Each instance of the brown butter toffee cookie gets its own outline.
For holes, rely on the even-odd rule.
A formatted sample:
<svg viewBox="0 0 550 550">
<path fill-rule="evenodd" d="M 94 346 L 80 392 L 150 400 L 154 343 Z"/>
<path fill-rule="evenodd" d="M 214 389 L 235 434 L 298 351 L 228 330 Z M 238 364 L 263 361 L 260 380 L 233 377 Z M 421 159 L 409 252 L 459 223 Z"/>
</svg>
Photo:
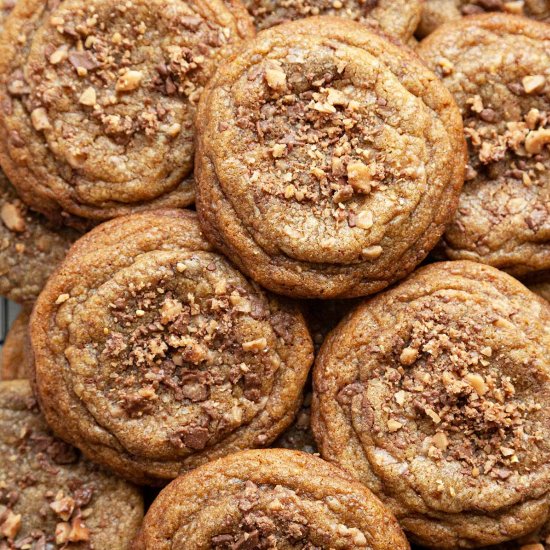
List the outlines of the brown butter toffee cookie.
<svg viewBox="0 0 550 550">
<path fill-rule="evenodd" d="M 436 71 L 453 94 L 463 114 L 465 133 L 469 146 L 469 164 L 466 174 L 466 180 L 455 217 L 444 235 L 443 245 L 449 259 L 467 259 L 487 263 L 518 276 L 550 266 L 550 25 L 500 13 L 469 17 L 442 27 L 423 41 L 418 51 L 432 69 Z"/>
<path fill-rule="evenodd" d="M 37 407 L 28 381 L 0 382 L 0 548 L 7 550 L 23 549 L 72 550 L 96 549 L 128 550 L 143 518 L 143 500 L 138 490 L 124 481 L 102 471 L 96 466 L 82 458 L 78 451 L 52 435 Z"/>
<path fill-rule="evenodd" d="M 313 430 L 322 456 L 348 470 L 387 503 L 413 541 L 437 549 L 475 548 L 517 538 L 538 528 L 550 516 L 550 305 L 508 275 L 489 266 L 465 261 L 437 263 L 420 269 L 398 286 L 365 302 L 329 335 L 318 357 L 314 371 Z"/>
<path fill-rule="evenodd" d="M 235 0 L 130 0 L 125 2 L 69 0 L 49 2 L 42 0 L 20 0 L 9 18 L 0 43 L 0 98 L 2 113 L 0 120 L 0 162 L 25 201 L 51 218 L 66 214 L 101 220 L 143 209 L 186 206 L 194 201 L 193 182 L 187 176 L 192 168 L 195 107 L 204 85 L 221 59 L 237 43 L 254 33 L 251 20 L 244 7 Z"/>
<path fill-rule="evenodd" d="M 132 215 L 103 224 L 79 240 L 40 296 L 33 312 L 30 331 L 35 363 L 38 395 L 47 419 L 59 436 L 81 449 L 89 457 L 128 478 L 144 483 L 171 478 L 204 462 L 237 450 L 268 445 L 291 423 L 299 407 L 302 392 L 312 360 L 312 342 L 298 307 L 268 295 L 238 272 L 224 257 L 214 252 L 201 233 L 194 212 L 169 210 Z"/>
<path fill-rule="evenodd" d="M 272 449 L 240 452 L 205 465 L 175 480 L 162 491 L 147 512 L 135 550 L 193 550 L 197 549 L 226 550 L 243 549 L 266 550 L 274 548 L 304 550 L 332 549 L 337 550 L 408 550 L 409 546 L 395 519 L 370 491 L 337 468 L 316 457 L 295 451 Z"/>
<path fill-rule="evenodd" d="M 325 15 L 330 15 L 358 21 L 374 29 L 380 30 L 389 36 L 407 43 L 417 27 L 421 17 L 423 1 L 418 0 L 293 0 L 244 0 L 245 5 L 253 17 L 258 29 L 265 29 L 286 22 L 310 16 Z"/>
<path fill-rule="evenodd" d="M 465 149 L 460 115 L 452 97 L 436 77 L 413 55 L 355 22 L 332 17 L 315 17 L 282 25 L 263 31 L 217 72 L 203 93 L 197 118 L 198 133 L 196 163 L 197 207 L 206 236 L 257 282 L 281 294 L 310 298 L 351 297 L 376 292 L 412 271 L 433 247 L 453 213 L 463 179 Z"/>
<path fill-rule="evenodd" d="M 22 310 L 11 326 L 7 334 L 0 353 L 0 380 L 10 380 L 31 378 L 32 373 L 32 359 L 29 348 L 29 343 L 28 331 L 31 309 L 28 307 Z"/>
<path fill-rule="evenodd" d="M 550 2 L 545 0 L 426 0 L 423 8 L 421 20 L 416 35 L 423 37 L 429 34 L 442 24 L 459 19 L 464 16 L 481 14 L 485 12 L 503 12 L 516 15 L 526 16 L 533 19 L 547 22 L 550 21 Z"/>
<path fill-rule="evenodd" d="M 81 234 L 69 228 L 51 225 L 43 216 L 32 211 L 23 203 L 0 168 L 0 295 L 20 303 L 33 303 L 49 276 L 61 261 L 72 244 Z"/>
</svg>

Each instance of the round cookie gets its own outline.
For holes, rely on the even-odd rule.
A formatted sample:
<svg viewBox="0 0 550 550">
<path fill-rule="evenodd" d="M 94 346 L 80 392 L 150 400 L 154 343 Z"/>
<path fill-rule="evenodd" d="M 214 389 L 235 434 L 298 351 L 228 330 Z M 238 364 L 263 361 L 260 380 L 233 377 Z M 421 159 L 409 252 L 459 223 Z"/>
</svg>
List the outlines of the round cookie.
<svg viewBox="0 0 550 550">
<path fill-rule="evenodd" d="M 198 133 L 196 163 L 197 208 L 206 236 L 257 282 L 275 292 L 296 297 L 352 297 L 376 292 L 412 271 L 434 245 L 454 211 L 462 183 L 465 153 L 461 118 L 451 96 L 436 77 L 412 53 L 393 44 L 356 22 L 334 17 L 316 17 L 288 23 L 263 31 L 214 75 L 201 99 L 197 119 Z"/>
<path fill-rule="evenodd" d="M 28 381 L 0 382 L 0 547 L 7 549 L 93 549 L 127 550 L 139 527 L 143 516 L 143 500 L 138 490 L 124 481 L 102 471 L 79 455 L 78 451 L 52 435 L 39 412 Z"/>
<path fill-rule="evenodd" d="M 518 538 L 540 527 L 550 516 L 550 305 L 510 276 L 491 267 L 466 261 L 435 263 L 420 269 L 396 287 L 365 302 L 329 335 L 317 359 L 314 374 L 314 397 L 312 407 L 312 427 L 322 457 L 343 467 L 369 487 L 390 507 L 413 542 L 435 549 L 475 548 Z"/>
<path fill-rule="evenodd" d="M 167 209 L 124 217 L 101 225 L 78 241 L 39 297 L 32 313 L 30 330 L 36 370 L 38 396 L 48 421 L 58 435 L 81 449 L 90 458 L 129 479 L 149 483 L 172 478 L 204 462 L 237 450 L 268 445 L 290 425 L 301 403 L 301 394 L 313 359 L 311 338 L 297 306 L 269 295 L 238 272 L 224 257 L 214 252 L 201 233 L 194 212 Z"/>
<path fill-rule="evenodd" d="M 205 465 L 175 480 L 162 491 L 147 512 L 135 550 L 193 550 L 199 548 L 208 548 L 214 550 L 288 548 L 305 550 L 327 548 L 342 550 L 407 550 L 409 546 L 395 519 L 370 491 L 337 468 L 320 459 L 301 452 L 276 449 L 240 452 Z"/>
<path fill-rule="evenodd" d="M 423 41 L 418 50 L 429 66 L 437 72 L 454 96 L 463 113 L 465 133 L 469 146 L 469 164 L 456 215 L 444 234 L 443 246 L 449 259 L 468 259 L 489 264 L 519 276 L 531 272 L 550 268 L 550 60 L 550 26 L 524 18 L 501 14 L 488 14 L 466 18 L 443 26 Z"/>
<path fill-rule="evenodd" d="M 43 287 L 47 279 L 63 258 L 67 250 L 81 234 L 71 229 L 52 225 L 42 216 L 30 210 L 20 199 L 0 168 L 0 295 L 20 303 L 32 303 Z"/>
<path fill-rule="evenodd" d="M 417 32 L 417 36 L 424 37 L 431 33 L 442 24 L 459 19 L 463 16 L 474 15 L 494 11 L 520 15 L 546 22 L 550 21 L 550 3 L 546 0 L 430 0 L 426 0 L 423 8 L 421 20 Z"/>
<path fill-rule="evenodd" d="M 202 88 L 219 62 L 241 40 L 254 34 L 252 20 L 238 0 L 132 0 L 122 3 L 105 0 L 47 2 L 43 0 L 20 0 L 9 18 L 0 43 L 0 104 L 3 110 L 0 120 L 0 163 L 26 203 L 55 220 L 67 215 L 100 220 L 150 208 L 183 207 L 194 201 L 193 180 L 186 177 L 192 171 L 195 110 Z"/>
<path fill-rule="evenodd" d="M 27 307 L 22 310 L 10 328 L 8 332 L 1 350 L 0 363 L 0 380 L 13 380 L 26 378 L 30 378 L 32 373 L 32 359 L 30 356 L 28 330 L 31 309 Z"/>
<path fill-rule="evenodd" d="M 420 19 L 424 0 L 347 0 L 336 2 L 328 0 L 244 0 L 245 5 L 253 17 L 258 29 L 262 30 L 282 23 L 310 16 L 323 15 L 337 16 L 357 21 L 367 25 L 405 43 L 411 39 Z"/>
</svg>

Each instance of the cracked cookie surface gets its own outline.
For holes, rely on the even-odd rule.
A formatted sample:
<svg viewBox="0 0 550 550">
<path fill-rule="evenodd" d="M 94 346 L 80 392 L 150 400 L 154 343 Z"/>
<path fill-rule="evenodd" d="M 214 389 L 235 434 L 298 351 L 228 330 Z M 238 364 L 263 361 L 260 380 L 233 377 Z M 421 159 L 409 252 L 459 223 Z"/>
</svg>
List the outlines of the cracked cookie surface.
<svg viewBox="0 0 550 550">
<path fill-rule="evenodd" d="M 138 489 L 106 472 L 81 457 L 77 450 L 53 436 L 39 411 L 28 381 L 19 380 L 0 383 L 0 547 L 7 550 L 30 548 L 78 550 L 94 549 L 127 550 L 139 527 L 143 516 L 143 499 Z"/>
<path fill-rule="evenodd" d="M 314 370 L 313 429 L 322 457 L 343 467 L 373 490 L 392 510 L 413 541 L 431 548 L 446 549 L 488 546 L 529 534 L 548 519 L 550 512 L 550 305 L 510 276 L 491 267 L 471 262 L 458 261 L 433 264 L 422 268 L 396 287 L 365 302 L 330 334 L 318 356 Z"/>
<path fill-rule="evenodd" d="M 238 272 L 224 257 L 214 252 L 201 233 L 194 212 L 171 210 L 132 215 L 103 224 L 79 240 L 37 301 L 31 320 L 31 338 L 35 361 L 38 395 L 46 416 L 55 431 L 96 461 L 130 479 L 150 483 L 169 478 L 209 460 L 242 449 L 269 445 L 292 421 L 301 401 L 301 395 L 312 360 L 313 345 L 299 308 L 268 294 Z"/>
<path fill-rule="evenodd" d="M 248 274 L 265 287 L 282 294 L 305 297 L 349 297 L 374 293 L 410 272 L 433 247 L 453 213 L 462 183 L 465 153 L 461 118 L 452 97 L 432 72 L 414 56 L 356 22 L 330 17 L 316 17 L 289 23 L 263 31 L 213 76 L 199 105 L 196 168 L 198 211 L 206 236 Z"/>
<path fill-rule="evenodd" d="M 264 550 L 276 548 L 292 550 L 319 550 L 327 548 L 338 550 L 407 550 L 409 546 L 395 519 L 370 491 L 337 468 L 320 459 L 304 453 L 279 449 L 270 449 L 237 453 L 203 466 L 177 479 L 161 492 L 149 510 L 136 545 L 138 550 L 194 550 L 198 548 L 217 550 L 247 549 Z"/>
<path fill-rule="evenodd" d="M 441 77 L 443 82 L 453 94 L 463 114 L 465 135 L 469 145 L 469 160 L 465 182 L 455 217 L 445 232 L 443 246 L 449 259 L 467 259 L 489 264 L 519 276 L 535 271 L 549 269 L 550 262 L 550 26 L 524 18 L 500 14 L 488 14 L 466 18 L 440 28 L 421 43 L 418 53 Z"/>
<path fill-rule="evenodd" d="M 102 220 L 146 209 L 168 207 L 184 207 L 194 201 L 193 181 L 187 177 L 192 169 L 195 109 L 202 88 L 219 62 L 239 41 L 254 34 L 251 18 L 239 2 L 216 0 L 133 0 L 119 4 L 106 0 L 46 2 L 42 0 L 20 0 L 9 18 L 0 43 L 0 97 L 3 114 L 0 123 L 0 163 L 26 202 L 52 219 L 59 219 L 63 215 Z"/>
</svg>

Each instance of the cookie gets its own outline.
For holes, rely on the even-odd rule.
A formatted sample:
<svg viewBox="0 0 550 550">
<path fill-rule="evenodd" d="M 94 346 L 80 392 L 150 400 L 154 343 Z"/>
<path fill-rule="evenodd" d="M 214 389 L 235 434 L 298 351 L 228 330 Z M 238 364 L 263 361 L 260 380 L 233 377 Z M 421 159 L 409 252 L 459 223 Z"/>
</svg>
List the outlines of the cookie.
<svg viewBox="0 0 550 550">
<path fill-rule="evenodd" d="M 329 0 L 316 1 L 312 0 L 245 0 L 244 3 L 253 17 L 258 29 L 265 29 L 286 22 L 311 16 L 324 15 L 336 16 L 357 21 L 367 25 L 405 43 L 411 38 L 419 23 L 422 11 L 422 0 L 347 0 L 334 2 Z"/>
<path fill-rule="evenodd" d="M 27 380 L 0 382 L 0 546 L 4 549 L 94 549 L 127 550 L 139 527 L 143 516 L 143 500 L 138 490 L 129 484 L 102 471 L 81 457 L 78 451 L 52 435 L 37 407 Z"/>
<path fill-rule="evenodd" d="M 161 492 L 147 513 L 135 550 L 192 550 L 203 547 L 215 550 L 285 548 L 310 550 L 322 548 L 388 550 L 406 550 L 409 546 L 395 519 L 371 492 L 337 468 L 316 457 L 295 451 L 269 449 L 240 452 L 210 463 L 176 479 Z"/>
<path fill-rule="evenodd" d="M 474 15 L 494 11 L 520 15 L 546 22 L 550 21 L 550 3 L 546 0 L 430 0 L 426 0 L 423 9 L 420 23 L 417 32 L 418 36 L 425 37 L 442 24 L 459 19 L 463 16 Z"/>
<path fill-rule="evenodd" d="M 198 133 L 196 162 L 197 208 L 206 236 L 250 276 L 268 289 L 290 296 L 314 298 L 351 297 L 374 293 L 410 272 L 433 247 L 453 213 L 462 183 L 465 153 L 461 118 L 452 98 L 439 80 L 410 52 L 400 48 L 356 22 L 327 16 L 300 20 L 263 31 L 215 74 L 202 95 L 197 118 Z"/>
<path fill-rule="evenodd" d="M 477 548 L 518 538 L 540 527 L 550 514 L 550 305 L 510 276 L 491 267 L 466 261 L 436 263 L 420 269 L 401 284 L 365 302 L 341 323 L 326 340 L 315 363 L 312 426 L 322 457 L 348 470 L 378 495 L 390 507 L 413 542 L 436 549 Z"/>
<path fill-rule="evenodd" d="M 150 208 L 183 207 L 193 202 L 194 193 L 192 180 L 187 177 L 192 169 L 195 109 L 202 88 L 221 59 L 242 39 L 254 35 L 252 21 L 240 2 L 231 0 L 133 0 L 121 4 L 107 0 L 47 2 L 43 0 L 20 0 L 9 18 L 0 43 L 0 101 L 3 111 L 0 120 L 0 163 L 26 203 L 55 220 L 66 214 L 98 221 Z"/>
<path fill-rule="evenodd" d="M 453 94 L 463 113 L 465 132 L 469 147 L 469 163 L 457 213 L 445 233 L 443 246 L 449 259 L 466 259 L 483 262 L 518 276 L 550 267 L 550 26 L 524 18 L 501 14 L 487 14 L 465 18 L 460 21 L 443 26 L 423 41 L 418 51 L 430 67 L 436 71 Z"/>
<path fill-rule="evenodd" d="M 0 380 L 12 380 L 26 378 L 30 378 L 32 371 L 32 359 L 29 352 L 28 326 L 30 317 L 31 309 L 27 307 L 21 311 L 8 332 L 1 350 L 0 365 Z"/>
<path fill-rule="evenodd" d="M 103 224 L 78 241 L 35 303 L 30 327 L 39 398 L 48 421 L 59 436 L 78 447 L 92 459 L 133 481 L 152 483 L 171 478 L 202 463 L 237 450 L 269 445 L 292 421 L 300 405 L 302 389 L 313 359 L 311 338 L 298 307 L 269 295 L 239 273 L 224 257 L 214 252 L 200 231 L 194 212 L 168 210 L 132 215 Z"/>
<path fill-rule="evenodd" d="M 20 303 L 32 303 L 43 287 L 47 279 L 63 258 L 71 244 L 80 236 L 79 232 L 64 227 L 52 225 L 42 216 L 30 210 L 21 200 L 0 168 L 0 295 Z"/>
</svg>

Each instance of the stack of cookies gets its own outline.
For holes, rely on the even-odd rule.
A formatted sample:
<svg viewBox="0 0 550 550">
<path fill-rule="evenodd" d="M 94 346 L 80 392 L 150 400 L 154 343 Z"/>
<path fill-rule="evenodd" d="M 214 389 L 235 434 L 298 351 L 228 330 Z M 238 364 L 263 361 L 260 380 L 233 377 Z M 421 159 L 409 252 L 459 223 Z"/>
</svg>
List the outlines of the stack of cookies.
<svg viewBox="0 0 550 550">
<path fill-rule="evenodd" d="M 0 294 L 24 306 L 3 347 L 0 380 L 0 550 L 405 550 L 411 548 L 550 549 L 550 6 L 549 0 L 122 0 L 0 0 Z"/>
</svg>

